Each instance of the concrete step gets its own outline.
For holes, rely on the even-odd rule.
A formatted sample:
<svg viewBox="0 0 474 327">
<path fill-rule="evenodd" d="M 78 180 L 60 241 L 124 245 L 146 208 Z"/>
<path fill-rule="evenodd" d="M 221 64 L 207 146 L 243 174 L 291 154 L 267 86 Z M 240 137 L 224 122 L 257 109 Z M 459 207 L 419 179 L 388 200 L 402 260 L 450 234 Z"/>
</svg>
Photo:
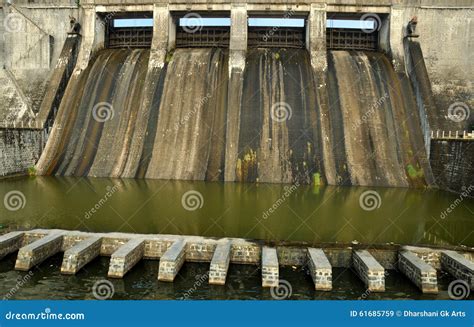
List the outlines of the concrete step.
<svg viewBox="0 0 474 327">
<path fill-rule="evenodd" d="M 93 236 L 80 242 L 65 252 L 61 268 L 61 273 L 66 274 L 75 274 L 83 267 L 94 259 L 100 255 L 100 251 L 102 243 L 102 237 L 98 236 Z"/>
<path fill-rule="evenodd" d="M 364 283 L 369 291 L 374 292 L 381 292 L 385 291 L 385 270 L 381 264 L 366 250 L 357 250 L 353 252 L 352 260 L 353 258 L 353 266 L 356 272 L 359 277 Z"/>
<path fill-rule="evenodd" d="M 224 243 L 218 244 L 216 248 L 210 265 L 209 280 L 209 284 L 218 285 L 224 285 L 226 281 L 227 272 L 229 267 L 230 260 L 231 244 L 229 241 Z"/>
<path fill-rule="evenodd" d="M 441 268 L 449 273 L 457 279 L 460 279 L 466 281 L 470 287 L 471 290 L 474 290 L 474 262 L 467 259 L 462 255 L 454 251 L 445 250 L 441 252 L 440 263 L 441 261 Z"/>
<path fill-rule="evenodd" d="M 117 278 L 121 278 L 137 263 L 143 258 L 145 245 L 145 241 L 140 238 L 135 238 L 137 239 L 132 239 L 120 247 L 117 251 L 112 254 L 109 266 L 108 277 Z"/>
<path fill-rule="evenodd" d="M 308 255 L 307 253 L 308 265 L 311 276 L 315 285 L 315 290 L 328 291 L 332 290 L 332 267 L 327 257 L 322 249 L 314 248 L 308 248 Z"/>
<path fill-rule="evenodd" d="M 17 258 L 15 266 L 15 270 L 22 270 L 26 271 L 30 269 L 34 266 L 39 264 L 48 258 L 60 252 L 62 247 L 63 237 L 62 233 L 52 233 L 24 247 L 20 248 Z"/>
<path fill-rule="evenodd" d="M 168 249 L 160 259 L 158 278 L 158 280 L 163 281 L 172 282 L 178 273 L 185 261 L 186 242 L 183 238 L 174 242 Z"/>
<path fill-rule="evenodd" d="M 262 287 L 279 287 L 279 265 L 278 261 L 277 252 L 275 248 L 263 247 L 262 252 Z"/>
<path fill-rule="evenodd" d="M 418 257 L 416 254 L 410 251 L 400 251 L 399 256 L 398 269 L 406 276 L 424 293 L 438 293 L 437 276 L 436 269 L 431 266 Z"/>
</svg>

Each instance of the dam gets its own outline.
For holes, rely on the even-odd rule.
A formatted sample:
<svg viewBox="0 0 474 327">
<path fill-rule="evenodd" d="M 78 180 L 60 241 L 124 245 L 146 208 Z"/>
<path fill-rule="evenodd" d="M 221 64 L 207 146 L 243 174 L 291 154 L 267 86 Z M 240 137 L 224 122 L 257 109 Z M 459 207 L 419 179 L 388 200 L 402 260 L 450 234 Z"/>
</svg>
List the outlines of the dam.
<svg viewBox="0 0 474 327">
<path fill-rule="evenodd" d="M 291 279 L 297 298 L 353 298 L 386 296 L 390 298 L 451 298 L 452 282 L 461 281 L 472 291 L 473 270 L 474 118 L 472 107 L 472 1 L 389 0 L 325 1 L 300 0 L 282 1 L 78 0 L 1 1 L 1 40 L 0 170 L 3 204 L 0 208 L 0 274 L 10 282 L 33 270 L 37 277 L 48 264 L 49 283 L 69 285 L 85 298 L 84 287 L 75 285 L 67 275 L 75 274 L 87 284 L 89 269 L 104 278 L 121 278 L 125 284 L 155 283 L 166 290 L 155 298 L 181 298 L 192 285 L 178 277 L 201 284 L 220 285 L 226 292 L 210 288 L 196 298 L 267 298 L 262 289 L 278 289 Z M 228 288 L 244 276 L 251 278 L 250 293 Z M 25 288 L 18 298 L 39 297 L 33 286 Z M 137 294 L 123 290 L 122 297 L 152 296 L 141 289 Z M 358 295 L 351 292 L 351 285 L 359 285 Z M 116 289 L 123 282 L 112 281 Z M 62 298 L 59 288 L 54 297 Z"/>
</svg>

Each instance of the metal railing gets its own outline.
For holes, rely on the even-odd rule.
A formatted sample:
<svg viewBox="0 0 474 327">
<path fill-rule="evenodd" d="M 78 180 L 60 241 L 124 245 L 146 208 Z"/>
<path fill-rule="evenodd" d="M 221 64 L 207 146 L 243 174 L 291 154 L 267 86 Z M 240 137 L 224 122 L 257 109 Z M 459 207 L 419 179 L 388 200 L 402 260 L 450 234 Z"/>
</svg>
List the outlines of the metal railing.
<svg viewBox="0 0 474 327">
<path fill-rule="evenodd" d="M 151 46 L 153 34 L 153 28 L 145 28 L 109 28 L 108 31 L 106 41 L 107 39 L 107 47 L 110 48 L 150 48 Z"/>
<path fill-rule="evenodd" d="M 192 32 L 188 32 L 180 26 L 176 33 L 176 48 L 207 48 L 211 47 L 224 48 L 228 48 L 230 43 L 230 29 L 223 27 L 204 27 L 197 31 Z"/>
<path fill-rule="evenodd" d="M 363 50 L 374 51 L 378 50 L 378 32 L 367 33 L 361 30 L 353 29 L 346 29 L 328 28 L 326 31 L 327 48 L 331 50 Z"/>
<path fill-rule="evenodd" d="M 274 27 L 262 28 L 248 28 L 248 47 L 267 47 L 290 48 L 304 48 L 305 44 L 305 32 L 303 28 L 284 28 Z"/>
<path fill-rule="evenodd" d="M 470 132 L 468 131 L 450 131 L 438 130 L 436 131 L 431 131 L 431 139 L 469 139 L 474 140 L 474 130 Z"/>
</svg>

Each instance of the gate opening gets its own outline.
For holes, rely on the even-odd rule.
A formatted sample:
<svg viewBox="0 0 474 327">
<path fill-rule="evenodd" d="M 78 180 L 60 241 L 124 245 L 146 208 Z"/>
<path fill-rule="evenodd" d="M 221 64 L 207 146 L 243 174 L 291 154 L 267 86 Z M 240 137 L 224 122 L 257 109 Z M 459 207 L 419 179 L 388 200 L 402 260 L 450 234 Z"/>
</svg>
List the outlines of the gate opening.
<svg viewBox="0 0 474 327">
<path fill-rule="evenodd" d="M 153 13 L 127 13 L 127 15 L 120 15 L 111 13 L 104 16 L 104 24 L 106 25 L 105 34 L 106 32 L 105 45 L 108 48 L 150 48 L 151 46 L 153 34 Z"/>
<path fill-rule="evenodd" d="M 177 22 L 176 31 L 176 48 L 208 48 L 212 47 L 219 48 L 228 48 L 230 43 L 230 18 L 225 16 L 219 17 L 204 17 L 196 13 L 192 13 L 179 18 Z"/>
<path fill-rule="evenodd" d="M 248 48 L 254 48 L 263 47 L 270 48 L 274 47 L 281 48 L 305 48 L 305 18 L 283 18 L 279 18 L 259 17 L 253 17 L 248 19 Z"/>
<path fill-rule="evenodd" d="M 328 14 L 326 33 L 327 50 L 354 50 L 379 51 L 379 34 L 384 23 L 384 17 L 380 15 L 371 13 L 361 14 Z"/>
</svg>

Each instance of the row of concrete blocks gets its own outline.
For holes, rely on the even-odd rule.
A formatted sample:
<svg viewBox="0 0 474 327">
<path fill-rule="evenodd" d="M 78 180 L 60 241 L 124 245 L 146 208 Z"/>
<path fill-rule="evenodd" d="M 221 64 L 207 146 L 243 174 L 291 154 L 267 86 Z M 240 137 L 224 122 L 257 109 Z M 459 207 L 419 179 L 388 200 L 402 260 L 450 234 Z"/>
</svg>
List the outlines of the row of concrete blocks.
<svg viewBox="0 0 474 327">
<path fill-rule="evenodd" d="M 18 250 L 18 254 L 15 266 L 16 270 L 28 270 L 61 251 L 63 239 L 63 233 L 51 233 L 21 248 L 24 232 L 13 232 L 0 237 L 0 259 Z M 436 269 L 428 264 L 411 251 L 399 251 L 398 269 L 410 279 L 424 293 L 438 293 Z M 385 292 L 385 268 L 366 250 L 354 250 L 352 257 L 352 265 L 359 278 L 363 281 L 370 292 Z M 87 264 L 100 255 L 102 236 L 91 236 L 65 251 L 60 273 L 67 274 L 75 274 Z M 141 238 L 132 238 L 120 247 L 111 255 L 108 276 L 114 278 L 121 278 L 137 263 L 143 258 L 145 249 L 145 240 Z M 332 266 L 323 250 L 315 248 L 307 248 L 307 264 L 316 289 L 322 291 L 328 291 L 332 289 Z M 185 262 L 186 242 L 185 238 L 180 238 L 170 245 L 160 259 L 158 280 L 172 282 Z M 458 279 L 465 280 L 474 290 L 474 264 L 463 256 L 453 251 L 442 251 L 440 260 L 442 268 Z M 225 285 L 231 254 L 231 241 L 217 243 L 210 263 L 209 284 L 220 285 Z M 276 248 L 263 247 L 261 257 L 262 287 L 277 287 L 279 283 L 279 262 Z"/>
</svg>

